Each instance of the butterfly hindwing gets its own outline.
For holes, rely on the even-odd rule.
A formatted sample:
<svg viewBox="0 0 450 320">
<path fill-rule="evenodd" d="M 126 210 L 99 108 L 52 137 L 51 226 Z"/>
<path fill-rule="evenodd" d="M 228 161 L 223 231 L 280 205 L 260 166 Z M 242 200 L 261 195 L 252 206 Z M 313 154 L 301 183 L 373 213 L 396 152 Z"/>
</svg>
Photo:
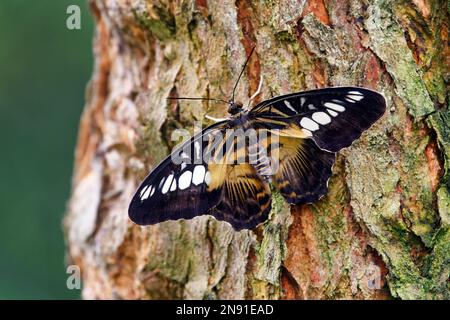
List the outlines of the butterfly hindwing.
<svg viewBox="0 0 450 320">
<path fill-rule="evenodd" d="M 250 113 L 256 120 L 273 129 L 284 129 L 288 126 L 301 126 L 304 135 L 312 137 L 320 148 L 332 152 L 336 152 L 343 148 L 347 147 L 384 114 L 386 106 L 385 97 L 374 91 L 356 87 L 337 87 L 301 92 L 277 97 L 263 102 L 252 109 Z"/>
<path fill-rule="evenodd" d="M 279 140 L 280 149 L 279 158 L 279 166 L 273 178 L 273 183 L 288 202 L 293 204 L 306 203 L 310 203 L 316 201 L 326 193 L 328 181 L 332 173 L 332 169 L 335 159 L 335 153 L 328 152 L 320 149 L 311 139 L 302 139 L 286 136 L 282 136 Z"/>
<path fill-rule="evenodd" d="M 209 166 L 212 174 L 211 190 L 221 190 L 221 200 L 211 213 L 216 219 L 227 221 L 233 226 L 235 230 L 247 229 L 251 229 L 267 219 L 271 208 L 271 198 L 270 191 L 268 186 L 257 173 L 253 166 L 244 162 L 243 164 L 214 164 Z"/>
</svg>

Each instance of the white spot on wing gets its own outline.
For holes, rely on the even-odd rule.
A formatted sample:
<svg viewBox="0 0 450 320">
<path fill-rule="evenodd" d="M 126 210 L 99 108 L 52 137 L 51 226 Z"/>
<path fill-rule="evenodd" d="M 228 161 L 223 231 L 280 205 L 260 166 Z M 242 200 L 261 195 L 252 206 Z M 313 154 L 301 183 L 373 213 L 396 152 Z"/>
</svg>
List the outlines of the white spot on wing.
<svg viewBox="0 0 450 320">
<path fill-rule="evenodd" d="M 307 137 L 312 137 L 312 135 L 311 131 L 310 131 L 306 129 L 302 128 L 302 131 L 306 138 Z"/>
<path fill-rule="evenodd" d="M 171 185 L 170 190 L 171 192 L 176 190 L 177 185 L 176 183 L 176 179 L 173 179 L 173 181 Z"/>
<path fill-rule="evenodd" d="M 181 165 L 181 171 L 182 171 L 186 168 L 187 164 L 184 162 L 182 162 Z"/>
<path fill-rule="evenodd" d="M 172 182 L 173 178 L 173 174 L 172 174 L 168 176 L 167 179 L 164 184 L 162 188 L 162 193 L 165 194 L 168 192 Z"/>
<path fill-rule="evenodd" d="M 345 111 L 345 107 L 341 105 L 334 103 L 330 102 L 326 102 L 324 103 L 325 107 L 332 109 L 336 111 L 341 112 Z"/>
<path fill-rule="evenodd" d="M 327 109 L 327 111 L 331 116 L 335 117 L 339 114 L 338 113 L 330 109 Z"/>
<path fill-rule="evenodd" d="M 193 172 L 193 176 L 192 181 L 194 185 L 198 185 L 202 183 L 203 183 L 205 176 L 205 167 L 202 165 L 198 165 L 194 168 Z"/>
<path fill-rule="evenodd" d="M 178 182 L 180 191 L 181 190 L 185 190 L 184 189 L 188 188 L 191 183 L 192 173 L 191 171 L 185 171 L 179 178 Z"/>
<path fill-rule="evenodd" d="M 209 185 L 211 182 L 211 176 L 210 171 L 207 171 L 205 175 L 204 182 L 205 180 L 206 185 Z"/>
<path fill-rule="evenodd" d="M 150 197 L 154 195 L 153 194 L 155 193 L 156 188 L 154 187 L 153 186 L 150 194 Z"/>
<path fill-rule="evenodd" d="M 303 117 L 300 122 L 300 125 L 304 128 L 310 131 L 315 131 L 319 129 L 319 127 L 317 123 L 306 117 Z"/>
<path fill-rule="evenodd" d="M 312 119 L 318 123 L 322 125 L 325 125 L 331 122 L 331 118 L 324 112 L 316 112 L 312 115 Z"/>
<path fill-rule="evenodd" d="M 308 104 L 308 109 L 310 110 L 314 110 L 317 108 L 312 104 Z"/>
<path fill-rule="evenodd" d="M 300 100 L 300 105 L 303 106 L 306 100 L 304 97 L 301 97 Z"/>
<path fill-rule="evenodd" d="M 147 186 L 142 190 L 143 192 L 144 190 L 143 195 L 141 191 L 141 200 L 146 200 L 149 196 L 150 192 L 153 187 L 150 185 Z"/>
<path fill-rule="evenodd" d="M 349 91 L 348 94 L 357 95 L 363 96 L 363 94 L 361 92 L 357 91 Z"/>
<path fill-rule="evenodd" d="M 287 108 L 288 108 L 294 112 L 297 113 L 297 112 L 292 106 L 289 101 L 285 100 L 283 101 Z"/>
<path fill-rule="evenodd" d="M 166 178 L 164 177 L 163 177 L 160 182 L 158 186 L 158 189 L 161 189 Z"/>
<path fill-rule="evenodd" d="M 352 95 L 350 94 L 345 97 L 347 97 L 346 100 L 349 101 L 349 99 L 356 100 L 354 101 L 359 101 L 363 99 L 364 97 L 360 95 Z"/>
<path fill-rule="evenodd" d="M 141 190 L 140 195 L 141 199 L 142 197 L 145 192 L 151 185 L 147 185 Z"/>
</svg>

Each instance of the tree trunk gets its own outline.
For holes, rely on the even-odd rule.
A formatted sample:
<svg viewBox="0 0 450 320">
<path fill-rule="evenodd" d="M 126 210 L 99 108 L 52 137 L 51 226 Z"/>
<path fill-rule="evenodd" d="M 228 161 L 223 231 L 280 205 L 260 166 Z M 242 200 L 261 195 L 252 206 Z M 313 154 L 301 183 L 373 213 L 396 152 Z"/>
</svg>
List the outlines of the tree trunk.
<svg viewBox="0 0 450 320">
<path fill-rule="evenodd" d="M 83 298 L 284 299 L 450 299 L 450 114 L 448 108 L 450 51 L 448 46 L 449 10 L 445 1 L 419 0 L 408 1 L 238 0 L 177 0 L 91 0 L 91 8 L 97 25 L 94 45 L 95 69 L 88 90 L 86 106 L 80 124 L 72 191 L 65 222 L 69 263 L 79 265 L 83 274 Z M 167 96 L 216 97 L 228 99 L 241 67 L 254 45 L 256 50 L 238 88 L 237 97 L 244 101 L 257 89 L 260 77 L 264 80 L 260 101 L 275 95 L 328 86 L 357 85 L 383 92 L 389 104 L 385 115 L 353 145 L 339 153 L 327 195 L 315 204 L 289 207 L 276 193 L 269 221 L 250 231 L 235 232 L 229 224 L 204 216 L 187 221 L 171 221 L 141 228 L 128 220 L 127 207 L 138 184 L 175 144 L 170 138 L 175 128 L 191 128 L 207 114 L 218 117 L 226 115 L 226 106 L 196 101 L 166 101 Z"/>
</svg>

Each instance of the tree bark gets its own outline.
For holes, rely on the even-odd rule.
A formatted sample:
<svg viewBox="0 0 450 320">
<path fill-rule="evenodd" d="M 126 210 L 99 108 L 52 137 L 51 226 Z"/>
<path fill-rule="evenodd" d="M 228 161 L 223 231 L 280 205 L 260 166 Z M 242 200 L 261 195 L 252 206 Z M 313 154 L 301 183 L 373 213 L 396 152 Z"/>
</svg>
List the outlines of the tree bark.
<svg viewBox="0 0 450 320">
<path fill-rule="evenodd" d="M 279 299 L 450 299 L 450 113 L 448 109 L 450 51 L 448 46 L 449 8 L 445 1 L 417 0 L 410 1 L 236 0 L 178 0 L 91 0 L 91 7 L 97 25 L 94 44 L 95 68 L 87 92 L 86 104 L 80 125 L 73 181 L 73 189 L 65 220 L 68 263 L 81 266 L 84 298 Z M 175 144 L 169 137 L 176 128 L 193 128 L 194 122 L 203 120 L 206 113 L 219 117 L 226 115 L 226 106 L 195 101 L 166 101 L 167 96 L 214 97 L 229 98 L 239 70 L 254 45 L 256 49 L 237 91 L 238 100 L 245 100 L 257 89 L 260 77 L 264 80 L 260 101 L 275 95 L 328 86 L 357 85 L 383 92 L 389 104 L 385 115 L 353 145 L 339 153 L 326 196 L 314 204 L 289 207 L 278 193 L 273 195 L 273 208 L 268 222 L 250 231 L 235 232 L 229 224 L 204 216 L 187 221 L 171 221 L 148 227 L 139 227 L 128 220 L 127 207 L 138 184 Z"/>
</svg>

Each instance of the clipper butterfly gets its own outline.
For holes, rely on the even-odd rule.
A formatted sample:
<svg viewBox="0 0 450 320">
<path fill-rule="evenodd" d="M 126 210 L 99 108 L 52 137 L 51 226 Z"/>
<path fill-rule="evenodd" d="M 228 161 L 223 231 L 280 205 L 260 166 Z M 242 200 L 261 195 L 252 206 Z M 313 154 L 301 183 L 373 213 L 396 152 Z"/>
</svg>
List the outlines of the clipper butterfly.
<svg viewBox="0 0 450 320">
<path fill-rule="evenodd" d="M 229 102 L 230 119 L 212 125 L 179 146 L 147 176 L 137 190 L 129 206 L 129 218 L 138 225 L 147 225 L 169 220 L 187 219 L 206 214 L 231 224 L 235 230 L 252 229 L 267 219 L 271 208 L 271 194 L 269 183 L 273 184 L 289 204 L 312 203 L 325 194 L 336 154 L 341 149 L 347 147 L 384 114 L 386 106 L 385 98 L 375 91 L 358 87 L 335 87 L 282 95 L 262 102 L 249 110 L 244 110 L 241 104 L 235 102 L 233 97 Z M 239 143 L 239 136 L 229 132 L 244 132 L 246 143 Z M 252 141 L 246 130 L 255 133 L 256 140 Z"/>
</svg>

